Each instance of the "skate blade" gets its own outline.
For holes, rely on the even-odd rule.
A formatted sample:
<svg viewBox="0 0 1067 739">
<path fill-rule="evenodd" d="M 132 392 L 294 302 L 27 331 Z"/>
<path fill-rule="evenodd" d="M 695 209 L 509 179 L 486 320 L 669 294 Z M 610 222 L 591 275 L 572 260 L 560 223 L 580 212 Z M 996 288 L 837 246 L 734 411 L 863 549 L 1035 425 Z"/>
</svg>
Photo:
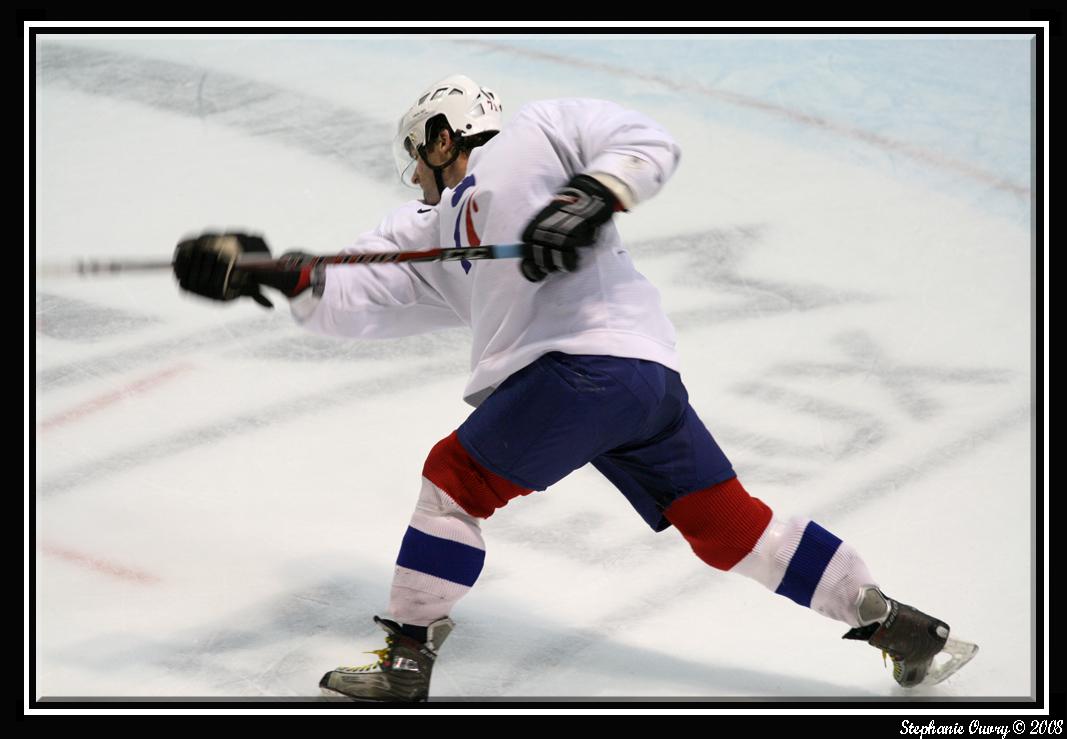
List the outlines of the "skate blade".
<svg viewBox="0 0 1067 739">
<path fill-rule="evenodd" d="M 336 701 L 343 701 L 359 703 L 396 703 L 402 705 L 405 703 L 420 702 L 426 702 L 425 699 L 421 701 L 408 701 L 400 700 L 378 699 L 359 698 L 324 687 L 320 686 L 320 693 L 325 698 Z"/>
<path fill-rule="evenodd" d="M 320 692 L 323 697 L 335 700 L 346 700 L 350 701 L 353 700 L 351 697 L 339 692 L 320 686 Z"/>
<path fill-rule="evenodd" d="M 331 689 L 320 686 L 320 693 L 326 698 L 337 701 L 344 701 L 362 703 L 374 703 L 387 702 L 385 701 L 381 701 L 354 697 Z"/>
<path fill-rule="evenodd" d="M 925 686 L 938 684 L 954 674 L 971 660 L 977 654 L 978 646 L 972 643 L 949 638 L 939 654 L 935 656 L 921 685 Z"/>
</svg>

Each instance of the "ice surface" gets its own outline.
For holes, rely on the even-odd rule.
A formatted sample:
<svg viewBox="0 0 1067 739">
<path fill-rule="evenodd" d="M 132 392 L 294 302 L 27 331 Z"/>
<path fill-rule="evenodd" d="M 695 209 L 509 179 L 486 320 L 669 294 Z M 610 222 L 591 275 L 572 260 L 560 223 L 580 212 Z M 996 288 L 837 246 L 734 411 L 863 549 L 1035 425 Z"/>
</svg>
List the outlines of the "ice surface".
<svg viewBox="0 0 1067 739">
<path fill-rule="evenodd" d="M 684 152 L 680 171 L 657 198 L 617 220 L 639 266 L 659 287 L 678 332 L 684 376 L 695 405 L 752 492 L 784 515 L 810 515 L 859 549 L 887 593 L 941 617 L 983 650 L 965 670 L 922 696 L 1020 699 L 1032 695 L 1034 548 L 1030 67 L 1031 41 L 1020 37 L 781 38 L 106 37 L 37 37 L 35 129 L 36 261 L 167 256 L 180 236 L 212 227 L 254 228 L 278 247 L 333 253 L 409 195 L 393 178 L 389 148 L 393 122 L 427 82 L 459 70 L 498 90 L 509 114 L 527 100 L 565 96 L 603 97 L 643 110 L 674 132 Z M 312 697 L 324 670 L 362 661 L 381 641 L 369 617 L 384 610 L 395 553 L 414 504 L 424 454 L 463 420 L 468 347 L 463 331 L 375 344 L 323 339 L 299 331 L 284 308 L 269 314 L 250 302 L 221 307 L 180 295 L 169 273 L 36 281 L 35 392 L 35 679 L 37 696 Z M 453 614 L 459 624 L 435 671 L 434 696 L 455 698 L 562 697 L 902 697 L 876 651 L 839 638 L 845 627 L 696 560 L 675 531 L 653 535 L 609 484 L 587 467 L 543 493 L 517 500 L 485 523 L 488 560 L 482 578 Z"/>
</svg>

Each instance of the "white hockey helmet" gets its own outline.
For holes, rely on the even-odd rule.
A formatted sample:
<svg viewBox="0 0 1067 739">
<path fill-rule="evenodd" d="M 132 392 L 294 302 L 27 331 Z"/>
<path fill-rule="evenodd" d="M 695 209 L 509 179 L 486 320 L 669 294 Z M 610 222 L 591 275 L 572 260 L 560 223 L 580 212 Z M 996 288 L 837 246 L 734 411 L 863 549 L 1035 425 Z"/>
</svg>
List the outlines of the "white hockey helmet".
<svg viewBox="0 0 1067 739">
<path fill-rule="evenodd" d="M 393 148 L 394 158 L 403 184 L 413 187 L 412 174 L 416 160 L 426 143 L 428 122 L 439 115 L 443 115 L 454 135 L 459 137 L 500 130 L 502 107 L 496 94 L 463 75 L 452 75 L 443 79 L 426 89 L 400 120 Z"/>
</svg>

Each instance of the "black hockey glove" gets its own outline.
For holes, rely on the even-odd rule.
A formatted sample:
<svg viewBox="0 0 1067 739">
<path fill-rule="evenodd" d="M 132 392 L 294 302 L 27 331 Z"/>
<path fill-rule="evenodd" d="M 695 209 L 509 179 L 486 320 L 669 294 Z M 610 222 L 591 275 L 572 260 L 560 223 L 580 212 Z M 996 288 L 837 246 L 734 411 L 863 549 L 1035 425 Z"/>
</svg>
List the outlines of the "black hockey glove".
<svg viewBox="0 0 1067 739">
<path fill-rule="evenodd" d="M 521 262 L 521 272 L 530 282 L 542 281 L 550 272 L 563 271 L 568 272 L 577 269 L 579 258 L 577 249 L 594 243 L 598 228 L 609 219 L 618 206 L 617 198 L 601 183 L 588 175 L 576 175 L 528 225 L 522 234 L 522 240 L 530 250 L 530 255 Z"/>
<path fill-rule="evenodd" d="M 262 237 L 236 233 L 219 234 L 207 233 L 180 242 L 175 251 L 173 263 L 174 272 L 182 289 L 219 301 L 230 301 L 246 295 L 265 307 L 272 308 L 272 303 L 261 293 L 260 286 L 267 285 L 280 290 L 288 297 L 294 297 L 309 286 L 312 268 L 309 263 L 310 255 L 296 254 L 283 256 L 290 263 L 257 269 L 248 265 L 239 266 L 237 262 L 240 255 L 257 254 L 269 259 L 270 251 Z"/>
</svg>

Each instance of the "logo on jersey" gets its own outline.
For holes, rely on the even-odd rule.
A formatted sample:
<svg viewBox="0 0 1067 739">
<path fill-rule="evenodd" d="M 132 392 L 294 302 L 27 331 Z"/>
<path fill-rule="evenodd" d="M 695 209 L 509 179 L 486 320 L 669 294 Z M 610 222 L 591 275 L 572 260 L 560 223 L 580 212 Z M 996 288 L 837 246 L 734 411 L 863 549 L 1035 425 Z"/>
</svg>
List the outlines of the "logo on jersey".
<svg viewBox="0 0 1067 739">
<path fill-rule="evenodd" d="M 478 207 L 475 200 L 473 188 L 476 183 L 475 175 L 469 175 L 458 185 L 453 193 L 451 202 L 453 207 L 457 206 L 468 189 L 472 192 L 457 215 L 454 227 L 454 243 L 457 248 L 462 247 L 460 228 L 462 221 L 469 246 L 477 247 L 482 244 L 473 222 L 473 213 L 478 213 Z M 465 272 L 469 274 L 472 265 L 470 261 L 463 259 L 461 264 Z"/>
</svg>

